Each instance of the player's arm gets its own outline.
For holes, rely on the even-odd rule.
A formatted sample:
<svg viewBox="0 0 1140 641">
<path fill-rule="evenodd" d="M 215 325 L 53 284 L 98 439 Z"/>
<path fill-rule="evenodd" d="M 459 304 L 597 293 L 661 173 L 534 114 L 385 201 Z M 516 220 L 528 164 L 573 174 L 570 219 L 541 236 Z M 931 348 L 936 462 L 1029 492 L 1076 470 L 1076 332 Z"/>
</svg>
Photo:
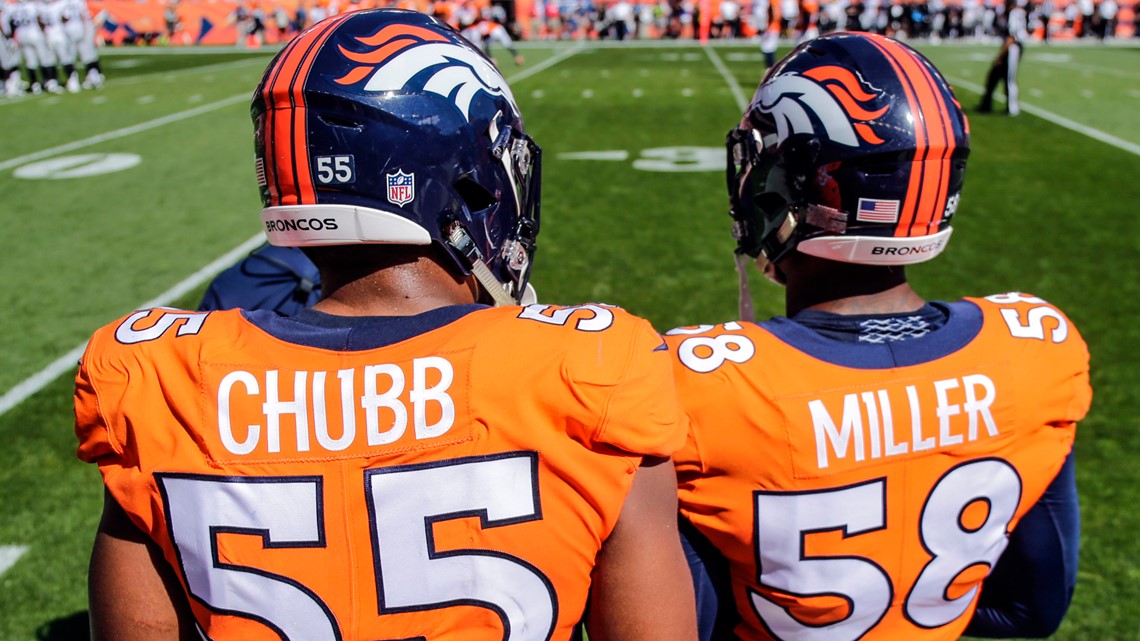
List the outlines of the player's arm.
<svg viewBox="0 0 1140 641">
<path fill-rule="evenodd" d="M 694 586 L 699 641 L 733 638 L 733 630 L 740 620 L 732 598 L 728 563 L 722 554 L 686 518 L 680 517 L 679 524 L 682 544 Z"/>
<path fill-rule="evenodd" d="M 989 577 L 984 582 L 977 610 L 965 634 L 971 636 L 993 638 L 1043 638 L 1052 634 L 1060 624 L 1069 606 L 1076 581 L 1080 532 L 1079 508 L 1075 479 L 1073 454 L 1070 454 L 1063 467 L 1039 501 L 1024 516 L 1010 536 L 1009 543 Z"/>
<path fill-rule="evenodd" d="M 88 583 L 91 635 L 91 641 L 187 641 L 200 639 L 195 631 L 192 617 L 177 578 L 165 560 L 159 547 L 132 523 L 117 502 L 109 493 L 105 493 L 103 513 L 97 532 L 91 559 Z"/>
<path fill-rule="evenodd" d="M 676 477 L 672 462 L 667 459 L 646 460 L 638 471 L 615 528 L 603 544 L 594 570 L 590 610 L 585 621 L 590 641 L 694 641 L 697 637 L 695 608 L 691 576 L 681 546 L 677 525 Z"/>
</svg>

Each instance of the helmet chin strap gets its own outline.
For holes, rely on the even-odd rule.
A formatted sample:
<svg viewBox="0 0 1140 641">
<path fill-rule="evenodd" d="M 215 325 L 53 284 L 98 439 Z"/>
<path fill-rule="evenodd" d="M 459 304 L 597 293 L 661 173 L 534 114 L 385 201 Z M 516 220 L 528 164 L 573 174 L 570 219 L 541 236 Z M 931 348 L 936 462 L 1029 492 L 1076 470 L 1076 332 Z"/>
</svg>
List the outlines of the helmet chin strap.
<svg viewBox="0 0 1140 641">
<path fill-rule="evenodd" d="M 739 298 L 738 296 L 739 319 L 746 322 L 755 322 L 755 314 L 749 286 L 749 281 L 747 271 L 749 262 L 751 262 L 750 257 L 743 253 L 735 253 L 736 270 L 738 274 Z"/>
<path fill-rule="evenodd" d="M 528 283 L 522 294 L 521 298 L 517 300 L 508 287 L 498 281 L 490 270 L 471 237 L 461 224 L 453 222 L 447 231 L 449 244 L 467 259 L 471 273 L 482 287 L 493 299 L 495 306 L 510 306 L 520 304 L 527 305 L 538 301 L 535 291 Z"/>
<path fill-rule="evenodd" d="M 477 280 L 493 299 L 496 306 L 503 306 L 516 305 L 517 303 L 513 296 L 497 281 L 485 263 L 481 259 L 477 259 L 472 262 L 471 271 Z"/>
<path fill-rule="evenodd" d="M 738 275 L 738 307 L 739 319 L 746 322 L 755 322 L 755 313 L 749 286 L 747 271 L 748 263 L 752 260 L 744 251 L 739 251 L 735 254 L 736 268 Z M 775 264 L 769 259 L 769 255 L 765 249 L 761 249 L 754 260 L 757 267 L 767 279 L 778 285 L 785 285 L 777 276 Z M 797 220 L 794 214 L 789 211 L 775 234 L 776 240 L 783 247 L 790 239 L 797 226 Z"/>
</svg>

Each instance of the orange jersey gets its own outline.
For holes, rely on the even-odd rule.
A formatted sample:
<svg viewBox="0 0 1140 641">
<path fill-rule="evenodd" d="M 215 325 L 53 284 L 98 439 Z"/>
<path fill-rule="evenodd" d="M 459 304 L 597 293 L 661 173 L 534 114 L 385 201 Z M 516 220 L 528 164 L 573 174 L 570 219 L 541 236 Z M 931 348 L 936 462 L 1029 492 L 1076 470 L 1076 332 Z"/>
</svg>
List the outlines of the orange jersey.
<svg viewBox="0 0 1140 641">
<path fill-rule="evenodd" d="M 199 626 L 214 641 L 426 639 L 438 640 L 566 640 L 583 613 L 596 554 L 614 526 L 643 456 L 666 457 L 682 445 L 687 426 L 675 396 L 669 360 L 660 337 L 647 322 L 615 308 L 597 305 L 566 308 L 537 305 L 470 310 L 385 346 L 355 351 L 299 344 L 238 311 L 202 313 L 160 309 L 137 312 L 94 333 L 77 375 L 75 403 L 80 459 L 98 464 L 108 489 L 138 527 L 160 545 L 183 583 Z M 353 343 L 358 329 L 322 329 L 278 316 L 272 326 Z"/>
<path fill-rule="evenodd" d="M 742 621 L 735 632 L 746 640 L 817 641 L 947 640 L 959 638 L 975 610 L 981 583 L 1006 546 L 1009 533 L 1046 490 L 1070 452 L 1077 424 L 1091 405 L 1087 347 L 1073 325 L 1060 311 L 1035 297 L 1013 293 L 952 303 L 946 325 L 920 338 L 879 345 L 841 342 L 786 319 L 677 329 L 668 336 L 682 402 L 693 423 L 687 445 L 675 455 L 682 513 L 728 560 L 733 600 Z"/>
</svg>

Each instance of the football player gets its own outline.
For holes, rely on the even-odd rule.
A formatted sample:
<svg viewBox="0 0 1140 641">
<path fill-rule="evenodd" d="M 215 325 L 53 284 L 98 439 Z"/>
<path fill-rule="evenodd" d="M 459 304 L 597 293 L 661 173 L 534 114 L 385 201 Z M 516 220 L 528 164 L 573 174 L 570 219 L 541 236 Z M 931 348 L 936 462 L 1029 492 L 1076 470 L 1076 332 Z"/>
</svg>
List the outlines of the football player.
<svg viewBox="0 0 1140 641">
<path fill-rule="evenodd" d="M 60 94 L 63 90 L 58 81 L 57 61 L 54 53 L 48 45 L 42 27 L 41 16 L 46 10 L 46 4 L 37 0 L 19 0 L 11 9 L 8 16 L 14 36 L 14 40 L 18 43 L 28 77 L 30 93 L 38 94 L 45 90 Z"/>
<path fill-rule="evenodd" d="M 75 67 L 77 56 L 77 50 L 74 41 L 66 34 L 65 25 L 70 18 L 71 4 L 73 0 L 49 0 L 44 2 L 40 17 L 46 44 L 63 70 L 64 81 L 63 85 L 69 93 L 78 93 L 81 87 L 78 73 Z"/>
<path fill-rule="evenodd" d="M 979 113 L 989 113 L 993 111 L 993 97 L 998 85 L 1004 83 L 1006 98 L 1006 113 L 1011 116 L 1016 116 L 1020 113 L 1018 83 L 1017 78 L 1024 45 L 1028 38 L 1027 0 L 1008 0 L 1006 4 L 1005 16 L 999 28 L 1003 33 L 1002 44 L 990 67 L 987 77 L 984 92 L 977 109 Z"/>
<path fill-rule="evenodd" d="M 781 0 L 757 0 L 754 6 L 754 22 L 762 33 L 760 37 L 760 48 L 764 57 L 766 69 L 772 67 L 776 62 L 776 53 L 783 30 L 783 18 L 781 14 Z"/>
<path fill-rule="evenodd" d="M 962 188 L 969 146 L 967 120 L 946 81 L 926 59 L 902 43 L 878 35 L 836 33 L 800 45 L 766 75 L 737 127 L 728 134 L 728 184 L 741 270 L 752 257 L 766 275 L 785 287 L 786 317 L 751 323 L 744 303 L 741 321 L 672 330 L 668 338 L 682 402 L 692 421 L 688 442 L 675 457 L 684 527 L 703 563 L 694 564 L 703 612 L 720 606 L 716 621 L 701 620 L 704 637 L 792 641 L 951 640 L 960 636 L 1033 637 L 1051 635 L 1068 607 L 1076 576 L 1079 525 L 1072 453 L 1076 425 L 1090 407 L 1089 354 L 1075 326 L 1061 310 L 1030 294 L 1005 293 L 950 302 L 926 301 L 908 284 L 905 267 L 934 258 L 947 247 Z"/>
<path fill-rule="evenodd" d="M 466 16 L 466 24 L 462 25 L 460 30 L 462 35 L 476 46 L 482 49 L 487 56 L 491 58 L 491 42 L 495 41 L 509 52 L 516 65 L 523 65 L 525 60 L 516 48 L 512 39 L 504 26 L 494 18 L 490 9 L 486 8 L 481 11 L 478 17 Z"/>
<path fill-rule="evenodd" d="M 64 0 L 65 4 L 62 13 L 64 20 L 64 31 L 76 51 L 79 62 L 84 66 L 84 79 L 80 86 L 85 89 L 101 89 L 105 80 L 102 72 L 101 61 L 95 45 L 95 34 L 96 30 L 86 0 Z"/>
<path fill-rule="evenodd" d="M 24 88 L 20 68 L 21 59 L 19 47 L 15 41 L 10 18 L 14 5 L 7 1 L 0 3 L 0 81 L 3 85 L 0 89 L 0 93 L 9 97 L 15 97 L 23 94 Z"/>
<path fill-rule="evenodd" d="M 322 300 L 290 318 L 271 312 L 140 310 L 94 333 L 77 374 L 75 402 L 80 459 L 98 464 L 106 487 L 105 507 L 91 559 L 89 594 L 93 640 L 240 639 L 340 640 L 409 639 L 566 640 L 584 615 L 591 638 L 645 641 L 695 639 L 693 592 L 677 531 L 676 479 L 668 456 L 682 444 L 686 430 L 663 341 L 647 322 L 610 306 L 558 307 L 533 303 L 528 281 L 539 224 L 539 148 L 527 134 L 510 89 L 489 59 L 449 27 L 422 13 L 382 8 L 335 15 L 293 39 L 271 62 L 252 98 L 257 176 L 265 207 L 260 216 L 271 244 L 301 247 L 322 271 Z"/>
</svg>

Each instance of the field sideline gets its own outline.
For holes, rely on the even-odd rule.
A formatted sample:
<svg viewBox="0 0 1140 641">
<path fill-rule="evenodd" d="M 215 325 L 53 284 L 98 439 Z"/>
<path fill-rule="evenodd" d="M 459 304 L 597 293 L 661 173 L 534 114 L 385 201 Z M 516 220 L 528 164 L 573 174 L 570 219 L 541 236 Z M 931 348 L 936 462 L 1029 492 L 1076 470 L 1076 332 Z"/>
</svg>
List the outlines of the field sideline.
<svg viewBox="0 0 1140 641">
<path fill-rule="evenodd" d="M 90 330 L 139 306 L 194 306 L 208 278 L 258 243 L 247 99 L 271 52 L 213 48 L 202 50 L 105 50 L 109 83 L 102 92 L 0 101 L 0 114 L 11 126 L 0 144 L 0 178 L 5 184 L 5 221 L 19 231 L 0 241 L 9 278 L 0 285 L 0 300 L 10 312 L 0 319 L 0 350 L 7 356 L 0 377 L 0 481 L 7 489 L 0 501 L 0 640 L 80 638 L 85 620 L 83 576 L 100 498 L 96 473 L 75 461 L 70 424 L 70 375 Z M 1057 639 L 1137 639 L 1140 635 L 1140 564 L 1130 550 L 1140 519 L 1130 507 L 1140 496 L 1134 458 L 1140 451 L 1140 376 L 1134 363 L 1140 335 L 1131 320 L 1140 310 L 1140 237 L 1131 221 L 1140 198 L 1140 122 L 1140 51 L 1131 47 L 1030 46 L 1022 69 L 1023 115 L 1016 119 L 971 114 L 973 152 L 956 239 L 937 268 L 914 268 L 915 285 L 934 299 L 1018 289 L 1043 296 L 1066 310 L 1091 344 L 1096 395 L 1093 412 L 1079 432 L 1077 453 L 1085 532 L 1076 602 Z M 526 66 L 501 63 L 533 135 L 544 148 L 544 224 L 535 279 L 541 299 L 569 303 L 603 299 L 645 316 L 661 330 L 680 324 L 726 320 L 736 312 L 723 193 L 723 138 L 755 87 L 763 66 L 755 46 L 735 44 L 704 48 L 672 42 L 627 46 L 521 43 Z M 976 101 L 994 45 L 919 46 L 947 75 L 967 109 Z M 777 313 L 779 292 L 754 283 L 758 314 Z M 75 170 L 114 161 L 124 168 L 98 175 Z"/>
</svg>

